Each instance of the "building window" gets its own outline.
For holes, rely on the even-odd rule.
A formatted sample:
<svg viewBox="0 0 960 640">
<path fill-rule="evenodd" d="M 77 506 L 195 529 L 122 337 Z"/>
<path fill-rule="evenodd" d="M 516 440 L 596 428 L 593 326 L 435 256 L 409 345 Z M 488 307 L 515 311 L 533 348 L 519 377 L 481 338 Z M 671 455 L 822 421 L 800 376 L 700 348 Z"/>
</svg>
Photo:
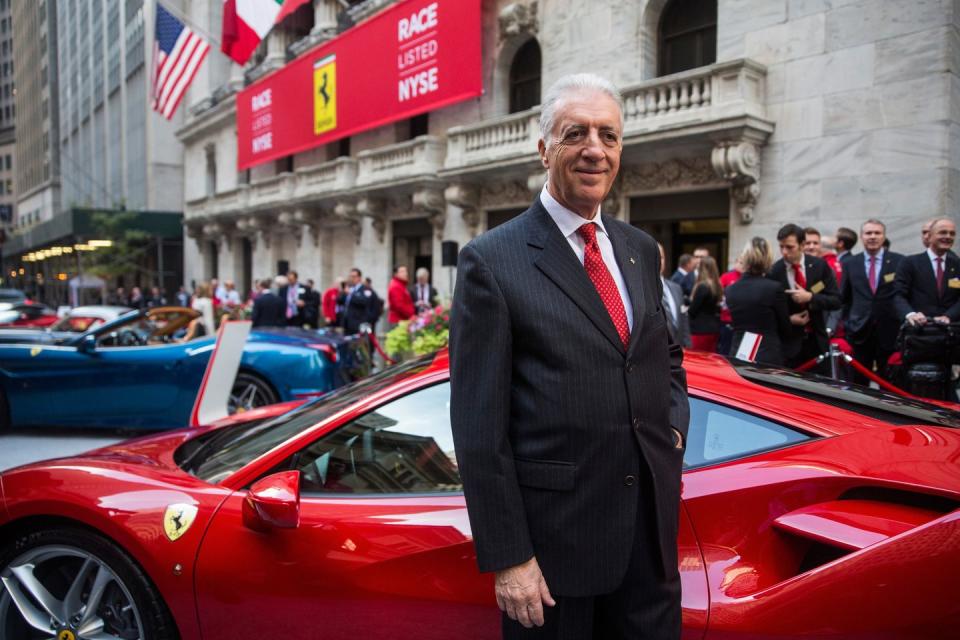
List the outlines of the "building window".
<svg viewBox="0 0 960 640">
<path fill-rule="evenodd" d="M 337 143 L 338 147 L 337 152 L 337 157 L 349 157 L 351 154 L 351 150 L 350 137 L 340 139 Z"/>
<path fill-rule="evenodd" d="M 717 2 L 705 0 L 672 0 L 664 10 L 660 25 L 659 75 L 667 75 L 712 64 L 716 61 L 717 11 Z"/>
<path fill-rule="evenodd" d="M 289 155 L 278 159 L 275 162 L 276 174 L 285 173 L 292 173 L 294 170 L 294 155 Z"/>
<path fill-rule="evenodd" d="M 215 195 L 216 191 L 216 173 L 217 169 L 216 164 L 216 151 L 215 146 L 211 144 L 206 147 L 206 195 L 209 197 Z"/>
<path fill-rule="evenodd" d="M 531 39 L 519 48 L 511 64 L 509 80 L 509 95 L 510 99 L 509 112 L 514 113 L 526 110 L 540 104 L 541 82 L 541 53 L 539 45 L 535 39 Z"/>
</svg>

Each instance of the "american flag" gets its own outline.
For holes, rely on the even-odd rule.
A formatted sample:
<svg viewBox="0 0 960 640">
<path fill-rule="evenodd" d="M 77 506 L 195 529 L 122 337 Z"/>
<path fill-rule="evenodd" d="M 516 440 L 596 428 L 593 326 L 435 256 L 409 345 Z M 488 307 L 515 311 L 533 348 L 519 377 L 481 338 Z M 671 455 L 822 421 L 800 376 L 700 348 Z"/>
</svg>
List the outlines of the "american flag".
<svg viewBox="0 0 960 640">
<path fill-rule="evenodd" d="M 156 15 L 156 39 L 154 47 L 153 108 L 167 118 L 171 119 L 184 95 L 210 48 L 207 42 L 182 23 L 158 3 Z"/>
</svg>

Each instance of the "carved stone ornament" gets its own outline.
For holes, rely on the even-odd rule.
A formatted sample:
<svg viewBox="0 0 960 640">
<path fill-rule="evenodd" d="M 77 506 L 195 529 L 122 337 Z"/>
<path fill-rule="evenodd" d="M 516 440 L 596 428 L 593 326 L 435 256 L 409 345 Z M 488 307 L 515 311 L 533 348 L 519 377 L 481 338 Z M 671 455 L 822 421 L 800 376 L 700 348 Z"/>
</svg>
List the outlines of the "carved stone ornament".
<svg viewBox="0 0 960 640">
<path fill-rule="evenodd" d="M 499 13 L 499 25 L 501 38 L 506 38 L 529 34 L 534 36 L 538 33 L 537 2 L 514 2 L 504 7 Z"/>
<path fill-rule="evenodd" d="M 299 208 L 294 211 L 294 221 L 302 227 L 309 229 L 309 235 L 312 237 L 315 249 L 320 246 L 320 235 L 322 228 L 322 222 L 323 216 L 322 211 Z"/>
<path fill-rule="evenodd" d="M 382 199 L 368 196 L 364 196 L 359 199 L 356 206 L 356 210 L 357 214 L 371 219 L 371 225 L 376 234 L 379 243 L 383 243 L 385 238 L 386 224 L 386 204 Z"/>
<path fill-rule="evenodd" d="M 481 206 L 485 209 L 499 208 L 509 206 L 529 206 L 531 195 L 528 185 L 520 181 L 509 181 L 505 182 L 499 182 L 485 183 L 481 190 Z"/>
<path fill-rule="evenodd" d="M 291 234 L 299 245 L 302 239 L 303 231 L 303 226 L 300 222 L 296 220 L 295 215 L 293 211 L 281 211 L 277 217 L 277 227 L 280 232 L 286 234 Z"/>
<path fill-rule="evenodd" d="M 336 203 L 333 212 L 335 217 L 340 219 L 346 222 L 354 235 L 355 244 L 360 245 L 362 234 L 362 228 L 360 221 L 357 217 L 358 213 L 356 204 L 347 200 L 341 200 Z"/>
<path fill-rule="evenodd" d="M 736 206 L 741 223 L 747 224 L 753 221 L 755 207 L 760 191 L 759 185 L 760 159 L 759 149 L 752 142 L 721 142 L 714 148 L 711 158 L 712 165 L 717 175 L 731 183 L 731 196 Z"/>
<path fill-rule="evenodd" d="M 426 187 L 417 190 L 413 193 L 412 200 L 413 209 L 419 213 L 426 215 L 434 229 L 438 241 L 442 239 L 446 218 L 446 202 L 443 191 L 437 188 Z"/>
<path fill-rule="evenodd" d="M 650 163 L 625 167 L 621 171 L 622 186 L 625 192 L 647 192 L 686 186 L 695 186 L 719 182 L 718 177 L 710 163 L 706 158 L 694 157 L 682 159 L 671 159 L 661 163 Z"/>
<path fill-rule="evenodd" d="M 244 228 L 249 230 L 252 244 L 256 245 L 262 240 L 265 248 L 269 249 L 271 245 L 272 235 L 272 230 L 270 222 L 267 218 L 261 215 L 252 215 L 244 219 L 243 224 Z M 238 227 L 241 225 L 238 220 Z"/>
<path fill-rule="evenodd" d="M 478 233 L 481 218 L 480 213 L 480 190 L 477 185 L 462 183 L 456 183 L 448 186 L 444 192 L 444 197 L 447 202 L 461 209 L 461 216 L 467 226 L 471 237 L 475 237 Z"/>
</svg>

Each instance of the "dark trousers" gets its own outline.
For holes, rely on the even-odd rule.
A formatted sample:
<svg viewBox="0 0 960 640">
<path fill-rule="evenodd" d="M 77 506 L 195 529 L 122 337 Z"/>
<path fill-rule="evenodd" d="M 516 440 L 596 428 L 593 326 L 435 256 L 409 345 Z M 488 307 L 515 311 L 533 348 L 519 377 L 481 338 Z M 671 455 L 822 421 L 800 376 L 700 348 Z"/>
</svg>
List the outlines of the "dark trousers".
<svg viewBox="0 0 960 640">
<path fill-rule="evenodd" d="M 795 368 L 822 354 L 824 350 L 820 348 L 815 334 L 811 333 L 805 333 L 801 342 L 799 352 L 792 357 L 787 359 L 787 366 L 790 368 Z M 829 363 L 825 360 L 809 371 L 816 373 L 829 373 Z"/>
<path fill-rule="evenodd" d="M 614 592 L 597 596 L 581 597 L 568 597 L 552 593 L 557 605 L 545 608 L 545 623 L 543 627 L 525 628 L 519 623 L 502 614 L 503 640 L 679 640 L 681 633 L 681 583 L 678 569 L 674 567 L 669 576 L 663 576 L 663 565 L 657 548 L 653 517 L 650 484 L 648 479 L 642 490 L 638 520 L 630 563 L 623 582 Z"/>
<path fill-rule="evenodd" d="M 853 351 L 853 357 L 861 364 L 868 369 L 875 370 L 878 375 L 884 376 L 887 362 L 893 351 L 881 347 L 877 338 L 876 333 L 872 332 L 866 338 L 855 342 L 850 340 Z M 857 371 L 853 380 L 860 384 L 868 384 L 868 379 Z"/>
</svg>

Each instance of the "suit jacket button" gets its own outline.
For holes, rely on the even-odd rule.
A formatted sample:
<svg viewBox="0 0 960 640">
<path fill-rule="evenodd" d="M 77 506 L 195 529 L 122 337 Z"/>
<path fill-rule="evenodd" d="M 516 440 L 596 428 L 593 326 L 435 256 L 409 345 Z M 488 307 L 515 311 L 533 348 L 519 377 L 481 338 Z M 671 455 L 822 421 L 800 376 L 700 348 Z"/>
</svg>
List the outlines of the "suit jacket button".
<svg viewBox="0 0 960 640">
<path fill-rule="evenodd" d="M 632 373 L 634 370 L 634 366 L 632 363 L 628 363 L 625 369 L 627 373 Z"/>
<path fill-rule="evenodd" d="M 640 418 L 636 417 L 632 419 L 632 425 L 634 429 L 639 429 L 641 424 L 641 422 Z"/>
<path fill-rule="evenodd" d="M 634 485 L 636 480 L 635 476 L 631 475 L 627 475 L 624 480 L 624 485 L 626 486 L 630 486 Z"/>
</svg>

